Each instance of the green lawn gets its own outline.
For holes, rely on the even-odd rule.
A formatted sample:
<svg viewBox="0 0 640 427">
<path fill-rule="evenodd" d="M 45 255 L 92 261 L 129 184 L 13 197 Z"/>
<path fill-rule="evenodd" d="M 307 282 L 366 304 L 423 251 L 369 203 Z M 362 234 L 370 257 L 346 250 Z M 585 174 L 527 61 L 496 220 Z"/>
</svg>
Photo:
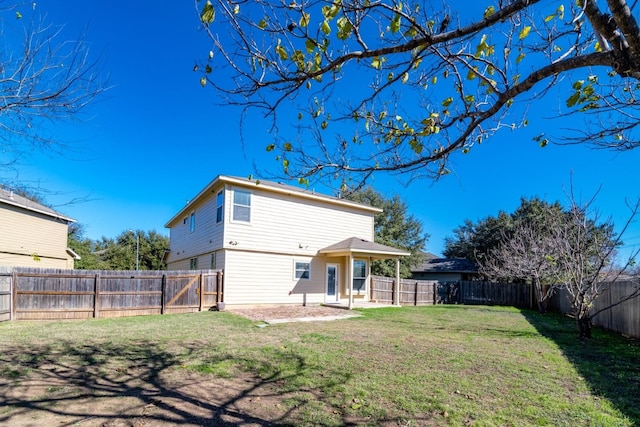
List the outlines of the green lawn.
<svg viewBox="0 0 640 427">
<path fill-rule="evenodd" d="M 263 425 L 514 426 L 640 426 L 640 346 L 634 341 L 596 329 L 592 342 L 579 341 L 573 320 L 514 308 L 471 306 L 439 306 L 363 310 L 360 318 L 327 322 L 295 323 L 258 327 L 256 323 L 226 312 L 60 322 L 6 322 L 0 325 L 0 424 L 19 425 L 37 421 L 62 425 L 104 425 L 105 421 L 143 421 L 150 425 Z"/>
</svg>

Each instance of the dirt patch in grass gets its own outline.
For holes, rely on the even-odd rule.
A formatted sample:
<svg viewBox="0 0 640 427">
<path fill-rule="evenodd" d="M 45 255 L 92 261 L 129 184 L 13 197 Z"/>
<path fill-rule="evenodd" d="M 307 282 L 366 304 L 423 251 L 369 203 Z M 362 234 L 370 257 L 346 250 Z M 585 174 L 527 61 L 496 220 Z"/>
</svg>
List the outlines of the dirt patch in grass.
<svg viewBox="0 0 640 427">
<path fill-rule="evenodd" d="M 139 379 L 140 371 L 132 372 L 112 373 L 101 378 L 89 377 L 81 382 L 76 379 L 63 377 L 53 378 L 35 373 L 26 380 L 4 391 L 3 400 L 8 407 L 0 411 L 0 420 L 10 420 L 8 426 L 52 426 L 56 425 L 97 426 L 171 426 L 232 425 L 255 426 L 275 425 L 271 420 L 280 420 L 288 410 L 280 403 L 282 398 L 273 389 L 256 378 L 245 375 L 226 380 L 185 371 L 176 376 L 169 373 L 159 373 L 156 381 L 147 381 Z M 6 384 L 0 384 L 4 390 Z"/>
<path fill-rule="evenodd" d="M 240 308 L 230 308 L 228 311 L 242 316 L 254 321 L 263 321 L 268 323 L 272 321 L 287 320 L 295 321 L 306 320 L 318 320 L 318 321 L 352 317 L 357 316 L 358 314 L 343 308 L 317 305 L 315 306 L 289 305 L 283 305 L 279 306 L 260 306 Z"/>
</svg>

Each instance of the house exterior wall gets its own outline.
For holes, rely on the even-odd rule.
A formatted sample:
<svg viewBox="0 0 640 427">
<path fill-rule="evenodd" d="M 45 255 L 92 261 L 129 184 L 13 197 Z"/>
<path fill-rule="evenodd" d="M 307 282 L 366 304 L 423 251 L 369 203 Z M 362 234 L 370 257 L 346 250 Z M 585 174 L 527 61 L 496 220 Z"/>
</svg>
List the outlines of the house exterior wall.
<svg viewBox="0 0 640 427">
<path fill-rule="evenodd" d="M 209 196 L 190 207 L 184 214 L 169 225 L 171 251 L 167 260 L 168 268 L 189 268 L 190 259 L 198 257 L 198 266 L 210 264 L 202 257 L 220 249 L 244 250 L 312 256 L 325 247 L 347 237 L 354 236 L 369 240 L 374 238 L 374 224 L 373 213 L 358 208 L 337 206 L 327 202 L 303 199 L 290 195 L 283 195 L 262 190 L 256 185 L 245 187 L 226 185 L 212 189 Z M 236 190 L 250 191 L 251 195 L 251 219 L 249 223 L 233 220 L 233 197 Z M 224 188 L 223 220 L 217 224 L 216 219 L 217 203 L 216 194 Z M 192 213 L 195 224 L 192 232 L 190 226 Z"/>
<path fill-rule="evenodd" d="M 210 263 L 205 258 L 207 254 L 223 247 L 224 227 L 224 221 L 216 223 L 216 194 L 222 187 L 213 190 L 212 196 L 196 204 L 174 223 L 170 228 L 170 242 L 171 250 L 167 263 L 169 269 L 190 269 L 190 259 L 197 257 L 199 266 L 203 264 L 203 268 L 207 268 Z M 191 217 L 192 213 L 194 223 L 193 232 L 191 228 Z"/>
<path fill-rule="evenodd" d="M 0 265 L 51 268 L 66 268 L 73 267 L 73 260 L 67 252 L 67 237 L 68 231 L 67 222 L 58 220 L 52 217 L 16 207 L 11 205 L 0 204 Z"/>
<path fill-rule="evenodd" d="M 317 255 L 319 250 L 350 237 L 356 237 L 374 241 L 374 211 L 318 198 L 305 198 L 294 192 L 290 193 L 275 192 L 254 183 L 245 186 L 222 181 L 219 186 L 214 185 L 191 206 L 166 224 L 170 229 L 170 253 L 167 261 L 169 269 L 189 269 L 192 264 L 190 260 L 197 257 L 197 268 L 210 268 L 211 253 L 216 252 L 216 267 L 224 270 L 224 301 L 230 305 L 261 304 L 316 304 L 325 302 L 326 278 L 326 262 L 339 263 L 341 297 L 348 295 L 347 279 L 347 266 L 343 256 L 332 258 Z M 250 192 L 250 222 L 233 220 L 235 191 Z M 308 280 L 294 278 L 294 261 L 311 262 L 310 276 Z M 216 224 L 217 193 L 224 189 L 223 221 Z M 195 213 L 195 230 L 190 230 L 190 214 Z"/>
<path fill-rule="evenodd" d="M 224 300 L 228 305 L 277 304 L 319 304 L 324 302 L 325 287 L 324 283 L 325 271 L 324 263 L 320 257 L 313 258 L 283 254 L 231 250 L 226 253 Z M 294 261 L 310 262 L 310 279 L 296 279 L 294 273 Z"/>
<path fill-rule="evenodd" d="M 233 192 L 245 188 L 231 187 L 226 193 L 224 246 L 262 252 L 281 253 L 301 255 L 314 255 L 321 249 L 349 237 L 354 236 L 369 240 L 374 238 L 374 224 L 373 213 L 353 208 L 333 205 L 326 202 L 302 199 L 289 195 L 274 194 L 255 186 L 251 190 L 251 223 L 233 221 Z"/>
</svg>

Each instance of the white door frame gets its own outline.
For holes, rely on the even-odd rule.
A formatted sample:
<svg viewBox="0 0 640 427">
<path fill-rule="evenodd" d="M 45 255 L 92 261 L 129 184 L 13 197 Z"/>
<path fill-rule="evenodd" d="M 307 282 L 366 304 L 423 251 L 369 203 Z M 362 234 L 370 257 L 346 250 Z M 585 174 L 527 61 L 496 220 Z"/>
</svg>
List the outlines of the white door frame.
<svg viewBox="0 0 640 427">
<path fill-rule="evenodd" d="M 340 265 L 337 263 L 327 263 L 325 269 L 325 303 L 336 303 L 340 301 L 340 278 L 339 269 Z M 329 277 L 330 279 L 329 270 L 330 268 L 335 268 L 335 273 L 334 278 L 335 282 L 334 291 L 335 295 L 329 295 Z"/>
</svg>

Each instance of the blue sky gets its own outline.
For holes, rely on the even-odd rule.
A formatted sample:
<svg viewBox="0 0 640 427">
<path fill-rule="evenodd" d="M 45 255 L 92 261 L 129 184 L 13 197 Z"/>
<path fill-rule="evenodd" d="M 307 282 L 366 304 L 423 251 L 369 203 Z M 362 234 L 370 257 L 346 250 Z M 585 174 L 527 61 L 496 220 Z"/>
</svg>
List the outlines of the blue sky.
<svg viewBox="0 0 640 427">
<path fill-rule="evenodd" d="M 265 168 L 277 168 L 273 156 L 264 149 L 270 138 L 267 128 L 254 127 L 247 135 L 246 146 L 240 143 L 238 110 L 216 106 L 214 91 L 200 87 L 198 74 L 192 72 L 195 61 L 205 57 L 210 48 L 206 35 L 199 30 L 199 21 L 192 2 L 123 1 L 101 2 L 40 0 L 36 6 L 51 22 L 65 25 L 63 36 L 73 40 L 86 29 L 85 37 L 94 56 L 99 57 L 112 87 L 102 101 L 91 107 L 79 121 L 59 124 L 53 128 L 58 138 L 69 144 L 63 155 L 34 152 L 18 169 L 17 180 L 56 192 L 47 198 L 50 203 L 85 226 L 86 236 L 97 240 L 102 236 L 113 237 L 129 229 L 155 230 L 167 234 L 164 224 L 193 196 L 218 174 L 245 176 L 254 173 L 253 162 Z M 544 119 L 548 104 L 531 105 L 531 126 L 524 130 L 505 132 L 467 154 L 454 156 L 451 174 L 436 182 L 418 180 L 407 185 L 392 176 L 377 175 L 370 184 L 387 195 L 399 194 L 430 235 L 427 250 L 441 255 L 444 239 L 467 218 L 475 221 L 503 210 L 511 213 L 519 204 L 520 198 L 538 196 L 549 201 L 567 201 L 564 192 L 569 189 L 572 173 L 574 190 L 587 199 L 600 189 L 596 203 L 603 218 L 611 217 L 620 226 L 629 214 L 624 201 L 639 198 L 640 150 L 621 153 L 595 151 L 579 146 L 548 146 L 541 150 L 531 138 L 542 130 L 551 134 L 553 123 Z M 640 244 L 640 225 L 635 224 L 625 237 L 626 251 Z M 68 200 L 87 197 L 87 202 L 68 205 Z"/>
</svg>

